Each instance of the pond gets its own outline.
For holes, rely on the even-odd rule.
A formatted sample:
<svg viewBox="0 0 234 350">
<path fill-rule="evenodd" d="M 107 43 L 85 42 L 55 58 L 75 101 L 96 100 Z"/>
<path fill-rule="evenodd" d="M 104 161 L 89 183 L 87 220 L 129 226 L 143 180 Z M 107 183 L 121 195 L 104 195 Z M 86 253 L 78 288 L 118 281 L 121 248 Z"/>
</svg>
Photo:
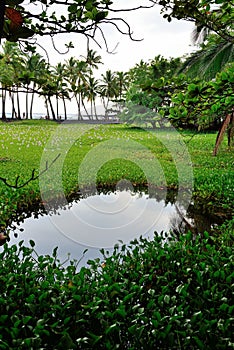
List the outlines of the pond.
<svg viewBox="0 0 234 350">
<path fill-rule="evenodd" d="M 65 262 L 69 257 L 77 260 L 81 259 L 80 265 L 86 264 L 87 260 L 100 257 L 99 249 L 105 248 L 111 252 L 115 244 L 129 243 L 132 240 L 141 236 L 152 239 L 155 231 L 159 233 L 163 231 L 178 233 L 189 229 L 196 234 L 205 230 L 210 231 L 212 227 L 222 222 L 222 215 L 213 215 L 207 213 L 203 208 L 192 202 L 186 206 L 186 201 L 175 201 L 176 193 L 158 190 L 150 194 L 140 191 L 136 192 L 129 190 L 117 190 L 115 191 L 107 191 L 96 194 L 89 194 L 85 197 L 76 199 L 72 202 L 62 207 L 43 215 L 36 213 L 31 214 L 19 227 L 22 232 L 11 232 L 9 244 L 11 245 L 23 240 L 25 245 L 29 247 L 29 241 L 32 240 L 36 243 L 35 249 L 39 255 L 44 254 L 51 254 L 54 248 L 58 246 L 58 257 L 61 262 Z M 88 247 L 88 250 L 83 258 L 83 253 Z"/>
</svg>

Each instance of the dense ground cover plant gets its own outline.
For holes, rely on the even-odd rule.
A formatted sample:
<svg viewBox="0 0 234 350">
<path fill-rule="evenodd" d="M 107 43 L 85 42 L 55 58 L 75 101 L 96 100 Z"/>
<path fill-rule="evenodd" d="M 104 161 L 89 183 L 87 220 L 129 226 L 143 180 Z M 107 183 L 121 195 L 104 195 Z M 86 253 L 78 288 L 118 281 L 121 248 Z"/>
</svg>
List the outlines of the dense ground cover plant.
<svg viewBox="0 0 234 350">
<path fill-rule="evenodd" d="M 103 259 L 89 261 L 90 268 L 82 267 L 78 273 L 76 269 L 77 261 L 72 261 L 68 267 L 62 266 L 56 256 L 56 248 L 50 256 L 36 256 L 33 241 L 31 241 L 31 248 L 25 248 L 22 240 L 18 247 L 5 245 L 0 255 L 0 349 L 124 349 L 232 349 L 234 345 L 233 332 L 233 259 L 233 227 L 223 227 L 223 237 L 217 241 L 205 233 L 203 237 L 194 238 L 190 233 L 176 240 L 155 235 L 153 242 L 142 238 L 127 245 L 116 245 L 112 255 L 102 249 Z"/>
</svg>

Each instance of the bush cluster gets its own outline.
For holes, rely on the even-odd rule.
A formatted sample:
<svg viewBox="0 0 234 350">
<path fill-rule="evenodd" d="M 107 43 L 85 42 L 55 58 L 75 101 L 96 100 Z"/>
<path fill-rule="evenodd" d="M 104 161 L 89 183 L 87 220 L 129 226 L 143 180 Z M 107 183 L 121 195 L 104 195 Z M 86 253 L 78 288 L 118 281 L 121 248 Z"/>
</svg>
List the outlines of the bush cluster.
<svg viewBox="0 0 234 350">
<path fill-rule="evenodd" d="M 76 261 L 70 261 L 69 266 L 63 266 L 57 258 L 56 248 L 50 256 L 36 256 L 32 240 L 30 248 L 24 246 L 23 241 L 18 245 L 8 246 L 6 243 L 0 256 L 0 349 L 181 349 L 230 349 L 234 348 L 233 329 L 234 314 L 233 295 L 233 237 L 229 227 L 229 233 L 223 234 L 222 239 L 216 240 L 207 234 L 194 238 L 190 232 L 177 240 L 157 234 L 152 242 L 142 238 L 127 245 L 120 244 L 115 246 L 113 254 L 101 249 L 103 259 L 90 260 L 88 267 L 81 267 L 78 272 Z"/>
</svg>

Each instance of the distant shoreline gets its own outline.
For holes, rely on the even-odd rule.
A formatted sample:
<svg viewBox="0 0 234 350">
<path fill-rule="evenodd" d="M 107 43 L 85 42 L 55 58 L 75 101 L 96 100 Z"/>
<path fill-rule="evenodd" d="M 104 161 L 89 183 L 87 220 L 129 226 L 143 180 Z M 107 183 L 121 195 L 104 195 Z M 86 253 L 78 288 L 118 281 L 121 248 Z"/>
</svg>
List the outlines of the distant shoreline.
<svg viewBox="0 0 234 350">
<path fill-rule="evenodd" d="M 108 124 L 113 123 L 117 124 L 120 123 L 119 118 L 115 115 L 110 115 L 106 118 L 104 114 L 97 115 L 97 120 L 95 116 L 94 117 L 93 115 L 94 119 L 90 119 L 87 115 L 82 115 L 83 120 L 78 120 L 78 115 L 69 113 L 67 115 L 67 119 L 65 119 L 65 115 L 60 113 L 59 118 L 54 119 L 51 117 L 49 118 L 45 115 L 41 113 L 33 113 L 33 117 L 31 118 L 25 118 L 21 117 L 20 119 L 16 117 L 12 118 L 12 113 L 8 112 L 6 114 L 6 119 L 1 118 L 0 116 L 0 120 L 7 122 L 14 121 L 35 120 L 47 120 L 54 121 L 59 123 L 64 122 L 76 122 L 81 123 L 102 124 Z M 1 117 L 1 112 L 0 115 Z"/>
<path fill-rule="evenodd" d="M 52 119 L 38 118 L 26 119 L 20 118 L 22 119 L 15 118 L 11 118 L 7 117 L 6 119 L 0 118 L 1 121 L 7 123 L 15 122 L 30 121 L 36 120 L 53 121 L 60 124 L 102 124 L 120 124 L 122 123 L 118 120 L 110 120 L 112 119 L 104 120 L 96 119 L 92 120 L 88 119 L 83 120 L 73 119 Z"/>
</svg>

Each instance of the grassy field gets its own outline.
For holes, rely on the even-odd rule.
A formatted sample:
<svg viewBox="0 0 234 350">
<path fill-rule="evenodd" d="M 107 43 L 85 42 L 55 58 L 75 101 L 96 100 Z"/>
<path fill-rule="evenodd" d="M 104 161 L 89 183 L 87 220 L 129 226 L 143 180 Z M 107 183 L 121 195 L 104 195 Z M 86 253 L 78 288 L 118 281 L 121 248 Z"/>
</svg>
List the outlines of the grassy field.
<svg viewBox="0 0 234 350">
<path fill-rule="evenodd" d="M 200 133 L 195 135 L 191 132 L 185 131 L 179 133 L 174 130 L 160 130 L 154 131 L 120 125 L 80 125 L 76 124 L 68 125 L 44 121 L 23 121 L 12 123 L 0 123 L 0 130 L 1 137 L 0 142 L 1 155 L 0 160 L 0 176 L 13 185 L 18 177 L 18 187 L 31 177 L 33 169 L 35 169 L 35 176 L 45 169 L 46 164 L 50 165 L 57 156 L 58 158 L 46 173 L 40 177 L 40 183 L 36 180 L 23 187 L 18 189 L 7 187 L 4 182 L 0 182 L 0 193 L 1 197 L 0 210 L 2 227 L 19 208 L 25 209 L 41 199 L 41 192 L 49 192 L 53 196 L 59 195 L 63 192 L 68 196 L 84 186 L 93 185 L 105 186 L 114 185 L 122 179 L 126 179 L 136 186 L 149 184 L 157 187 L 182 188 L 192 190 L 193 195 L 205 200 L 208 205 L 220 206 L 229 210 L 233 210 L 234 194 L 234 155 L 233 150 L 228 149 L 226 139 L 223 143 L 217 156 L 213 157 L 212 152 L 216 137 L 216 133 Z"/>
</svg>

